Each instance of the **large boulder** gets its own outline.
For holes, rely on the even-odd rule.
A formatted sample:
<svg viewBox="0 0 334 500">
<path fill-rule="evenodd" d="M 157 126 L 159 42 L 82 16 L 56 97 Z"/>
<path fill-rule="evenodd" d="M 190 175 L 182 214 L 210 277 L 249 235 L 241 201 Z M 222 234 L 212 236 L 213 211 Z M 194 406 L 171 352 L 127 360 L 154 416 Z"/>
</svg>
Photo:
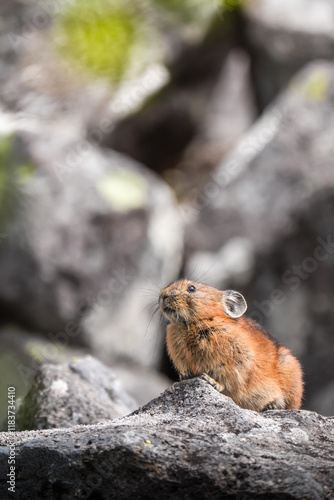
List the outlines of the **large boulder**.
<svg viewBox="0 0 334 500">
<path fill-rule="evenodd" d="M 332 0 L 315 1 L 311 0 L 296 0 L 292 2 L 288 0 L 258 0 L 244 2 L 245 32 L 247 45 L 252 55 L 254 80 L 260 107 L 264 108 L 288 82 L 293 75 L 304 65 L 312 60 L 322 58 L 332 60 L 334 56 L 334 5 Z"/>
<path fill-rule="evenodd" d="M 308 411 L 268 411 L 261 414 L 240 408 L 201 379 L 195 379 L 176 384 L 159 397 L 131 415 L 92 426 L 77 426 L 69 429 L 16 432 L 14 448 L 12 433 L 0 433 L 0 493 L 2 498 L 8 498 L 9 480 L 13 481 L 16 498 L 30 500 L 67 498 L 135 499 L 189 499 L 194 498 L 213 499 L 220 498 L 244 500 L 253 499 L 330 500 L 334 494 L 333 443 L 334 420 Z M 15 454 L 15 470 L 8 471 L 8 456 Z"/>
<path fill-rule="evenodd" d="M 333 355 L 334 348 L 332 303 L 334 299 L 334 259 L 332 214 L 334 207 L 334 174 L 333 163 L 334 151 L 333 136 L 334 64 L 327 62 L 315 62 L 304 69 L 243 138 L 230 156 L 217 169 L 203 188 L 192 193 L 191 204 L 184 211 L 189 220 L 186 237 L 187 247 L 187 276 L 204 274 L 201 279 L 222 289 L 235 288 L 243 292 L 248 300 L 250 316 L 272 332 L 300 358 L 304 367 L 306 384 L 305 407 L 328 413 L 334 413 L 333 405 L 329 409 L 327 395 L 323 406 L 319 405 L 319 392 L 330 394 L 330 385 L 334 377 Z"/>
<path fill-rule="evenodd" d="M 77 138 L 60 122 L 52 126 L 37 123 L 24 125 L 8 139 L 7 157 L 11 159 L 15 152 L 22 149 L 22 155 L 12 167 L 17 170 L 21 188 L 16 215 L 7 228 L 8 235 L 0 247 L 0 271 L 1 275 L 0 300 L 3 316 L 12 317 L 31 328 L 44 333 L 57 345 L 64 346 L 72 340 L 90 345 L 93 351 L 109 363 L 118 358 L 129 358 L 147 366 L 155 365 L 163 340 L 155 335 L 158 317 L 154 316 L 149 329 L 152 311 L 146 308 L 153 297 L 148 294 L 153 293 L 155 304 L 158 290 L 152 281 L 165 283 L 174 279 L 178 274 L 183 244 L 182 221 L 170 189 L 155 175 L 139 164 L 117 153 L 101 150 L 92 144 Z"/>
</svg>

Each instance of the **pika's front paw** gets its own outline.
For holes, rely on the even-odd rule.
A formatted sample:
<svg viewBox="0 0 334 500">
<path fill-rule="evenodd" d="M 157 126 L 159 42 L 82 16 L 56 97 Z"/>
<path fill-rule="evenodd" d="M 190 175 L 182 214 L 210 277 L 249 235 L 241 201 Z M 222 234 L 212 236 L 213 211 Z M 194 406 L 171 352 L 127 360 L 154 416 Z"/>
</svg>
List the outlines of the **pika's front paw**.
<svg viewBox="0 0 334 500">
<path fill-rule="evenodd" d="M 277 410 L 277 409 L 281 410 L 282 408 L 283 407 L 276 402 L 274 401 L 272 402 L 267 404 L 262 410 L 262 411 L 273 410 Z"/>
<path fill-rule="evenodd" d="M 201 375 L 200 378 L 205 381 L 209 384 L 215 389 L 219 392 L 223 392 L 225 388 L 222 384 L 220 384 L 208 375 L 205 373 Z"/>
</svg>

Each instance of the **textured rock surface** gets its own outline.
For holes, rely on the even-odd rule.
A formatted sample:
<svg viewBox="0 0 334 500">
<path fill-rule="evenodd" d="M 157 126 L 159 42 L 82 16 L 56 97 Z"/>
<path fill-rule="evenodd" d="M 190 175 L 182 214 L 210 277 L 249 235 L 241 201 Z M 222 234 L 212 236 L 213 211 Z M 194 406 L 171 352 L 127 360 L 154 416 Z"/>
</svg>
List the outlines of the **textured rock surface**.
<svg viewBox="0 0 334 500">
<path fill-rule="evenodd" d="M 78 426 L 68 430 L 48 430 L 17 433 L 16 440 L 16 498 L 28 500 L 70 498 L 126 499 L 130 498 L 149 499 L 160 497 L 167 499 L 275 499 L 324 500 L 334 498 L 333 418 L 328 418 L 306 411 L 271 411 L 261 414 L 239 408 L 228 398 L 220 394 L 202 380 L 194 379 L 174 385 L 158 398 L 130 416 L 93 426 Z M 1 498 L 6 498 L 7 488 L 5 481 L 7 470 L 7 457 L 11 436 L 6 433 L 1 433 L 0 472 L 1 476 L 0 489 Z"/>
<path fill-rule="evenodd" d="M 186 239 L 191 257 L 188 261 L 186 275 L 203 274 L 202 280 L 223 289 L 232 288 L 241 290 L 247 300 L 251 317 L 265 325 L 281 342 L 291 348 L 302 362 L 306 376 L 305 408 L 334 414 L 333 404 L 329 412 L 328 400 L 323 399 L 323 406 L 319 406 L 319 389 L 329 395 L 334 373 L 333 359 L 334 348 L 332 303 L 334 299 L 334 250 L 333 245 L 334 239 L 332 215 L 334 208 L 334 171 L 333 167 L 334 145 L 332 138 L 334 134 L 333 110 L 334 102 L 334 66 L 331 62 L 312 63 L 295 78 L 286 90 L 240 142 L 232 155 L 219 167 L 193 201 L 192 210 L 195 217 L 188 227 Z"/>
<path fill-rule="evenodd" d="M 93 424 L 106 420 L 123 416 L 130 413 L 138 407 L 137 403 L 126 393 L 121 384 L 113 372 L 91 356 L 88 356 L 67 364 L 56 365 L 48 364 L 43 365 L 36 377 L 32 387 L 26 397 L 19 410 L 17 422 L 19 429 L 43 429 L 68 427 L 80 424 Z"/>
<path fill-rule="evenodd" d="M 14 139 L 25 152 L 27 160 L 33 166 L 22 184 L 21 211 L 8 230 L 8 237 L 0 247 L 0 271 L 1 275 L 0 302 L 4 312 L 32 328 L 45 333 L 55 344 L 66 345 L 71 341 L 85 341 L 99 357 L 109 362 L 118 358 L 131 358 L 143 365 L 151 366 L 156 363 L 162 339 L 155 337 L 156 315 L 148 332 L 147 328 L 153 313 L 145 309 L 149 300 L 146 293 L 153 280 L 165 282 L 175 279 L 179 268 L 183 242 L 182 221 L 170 189 L 155 175 L 137 163 L 117 153 L 103 151 L 83 140 L 67 141 L 68 129 L 63 131 L 35 123 L 37 128 L 18 133 Z"/>
<path fill-rule="evenodd" d="M 332 0 L 296 0 L 292 2 L 288 0 L 258 0 L 245 3 L 246 33 L 248 44 L 253 56 L 253 71 L 259 102 L 262 108 L 267 105 L 286 84 L 296 71 L 311 60 L 324 58 L 332 60 L 334 56 L 334 5 Z"/>
</svg>

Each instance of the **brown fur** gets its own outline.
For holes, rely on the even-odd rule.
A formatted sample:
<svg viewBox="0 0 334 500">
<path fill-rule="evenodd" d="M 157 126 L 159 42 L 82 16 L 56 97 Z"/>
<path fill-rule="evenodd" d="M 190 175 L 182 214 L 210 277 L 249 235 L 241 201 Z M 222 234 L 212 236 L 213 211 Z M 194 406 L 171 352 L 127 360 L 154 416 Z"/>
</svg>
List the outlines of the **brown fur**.
<svg viewBox="0 0 334 500">
<path fill-rule="evenodd" d="M 258 411 L 269 409 L 300 409 L 303 391 L 302 372 L 300 364 L 288 349 L 276 343 L 259 325 L 244 317 L 232 318 L 225 312 L 222 300 L 224 293 L 210 286 L 185 280 L 180 280 L 163 289 L 160 294 L 159 304 L 163 312 L 170 322 L 167 328 L 167 350 L 181 377 L 190 377 L 206 374 L 217 382 L 217 387 L 224 394 L 230 397 L 241 407 Z M 189 286 L 195 286 L 196 291 L 192 293 L 188 291 Z"/>
</svg>

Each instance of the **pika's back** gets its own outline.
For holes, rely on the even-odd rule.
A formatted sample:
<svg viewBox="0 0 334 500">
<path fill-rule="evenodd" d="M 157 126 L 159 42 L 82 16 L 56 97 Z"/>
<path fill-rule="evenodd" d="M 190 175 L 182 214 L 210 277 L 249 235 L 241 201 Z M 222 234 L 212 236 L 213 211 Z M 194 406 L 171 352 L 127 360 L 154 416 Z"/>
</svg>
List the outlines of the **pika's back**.
<svg viewBox="0 0 334 500">
<path fill-rule="evenodd" d="M 222 291 L 207 285 L 186 280 L 178 280 L 160 291 L 159 302 L 160 308 L 170 323 L 167 328 L 167 348 L 174 365 L 183 378 L 205 374 L 215 381 L 219 390 L 230 397 L 242 407 L 260 411 L 271 408 L 283 409 L 300 407 L 303 389 L 301 368 L 299 363 L 289 350 L 279 345 L 257 324 L 243 316 L 247 308 L 246 300 L 240 293 L 232 290 Z"/>
</svg>

